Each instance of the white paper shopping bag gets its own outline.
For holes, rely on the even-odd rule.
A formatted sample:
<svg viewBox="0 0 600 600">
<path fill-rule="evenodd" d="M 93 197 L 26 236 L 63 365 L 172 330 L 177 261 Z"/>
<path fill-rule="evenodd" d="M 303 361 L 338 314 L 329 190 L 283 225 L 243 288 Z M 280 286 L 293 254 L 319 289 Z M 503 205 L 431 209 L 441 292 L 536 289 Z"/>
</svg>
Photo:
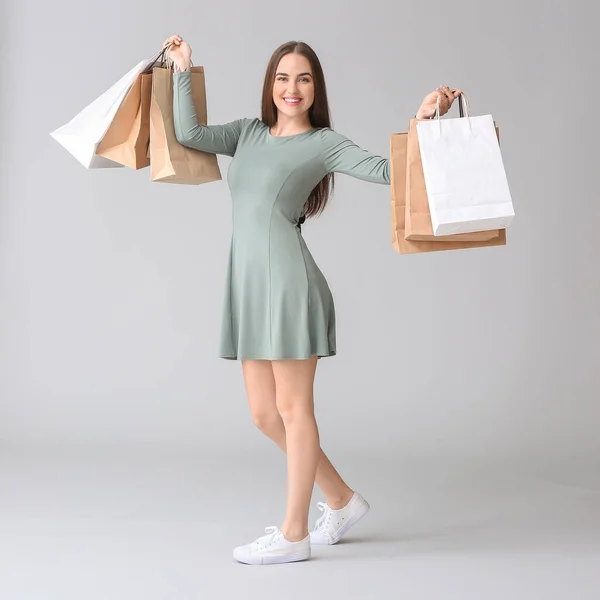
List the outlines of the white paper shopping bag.
<svg viewBox="0 0 600 600">
<path fill-rule="evenodd" d="M 113 119 L 119 107 L 136 78 L 145 68 L 150 61 L 146 59 L 141 61 L 99 97 L 86 107 L 67 123 L 49 134 L 78 160 L 84 167 L 89 168 L 123 167 L 123 165 L 104 157 L 95 154 L 98 145 L 102 139 Z"/>
<path fill-rule="evenodd" d="M 417 130 L 424 177 L 434 235 L 439 236 L 507 228 L 512 222 L 515 214 L 493 119 L 491 115 L 471 117 L 468 110 L 466 116 L 461 118 L 439 119 L 439 111 L 437 119 L 417 122 Z"/>
</svg>

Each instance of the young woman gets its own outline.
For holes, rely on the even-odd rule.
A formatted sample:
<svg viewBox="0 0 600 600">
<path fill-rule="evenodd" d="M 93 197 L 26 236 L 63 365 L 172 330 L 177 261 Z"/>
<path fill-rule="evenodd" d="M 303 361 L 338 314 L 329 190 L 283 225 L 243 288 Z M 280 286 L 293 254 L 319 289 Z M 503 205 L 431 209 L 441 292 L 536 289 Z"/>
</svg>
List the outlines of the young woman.
<svg viewBox="0 0 600 600">
<path fill-rule="evenodd" d="M 318 358 L 336 355 L 335 305 L 326 280 L 304 242 L 300 227 L 305 218 L 318 215 L 325 207 L 334 182 L 333 173 L 342 173 L 374 183 L 390 184 L 389 159 L 368 152 L 331 128 L 324 73 L 315 52 L 305 43 L 293 41 L 278 47 L 268 63 L 263 89 L 261 118 L 242 118 L 223 125 L 199 126 L 191 94 L 191 47 L 177 34 L 164 41 L 174 64 L 174 124 L 179 143 L 199 150 L 233 157 L 227 176 L 233 203 L 233 227 L 222 317 L 220 357 L 241 360 L 246 391 L 254 423 L 287 454 L 288 490 L 286 517 L 281 527 L 266 527 L 266 535 L 234 550 L 234 559 L 249 564 L 281 563 L 309 559 L 312 544 L 333 544 L 370 509 L 365 499 L 346 484 L 321 449 L 314 413 L 313 385 Z M 442 86 L 426 96 L 415 117 L 432 118 L 439 97 L 441 114 L 446 113 L 460 92 Z M 308 528 L 309 506 L 315 480 L 327 499 L 317 505 L 323 513 L 310 534 Z"/>
</svg>

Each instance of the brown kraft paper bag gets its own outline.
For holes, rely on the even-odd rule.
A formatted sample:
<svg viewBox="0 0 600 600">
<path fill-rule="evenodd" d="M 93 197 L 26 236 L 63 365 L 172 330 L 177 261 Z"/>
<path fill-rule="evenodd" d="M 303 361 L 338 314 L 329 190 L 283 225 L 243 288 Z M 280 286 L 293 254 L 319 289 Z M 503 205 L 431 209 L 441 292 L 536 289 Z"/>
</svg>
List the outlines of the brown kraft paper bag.
<svg viewBox="0 0 600 600">
<path fill-rule="evenodd" d="M 437 236 L 434 240 L 418 241 L 405 239 L 406 178 L 407 174 L 407 155 L 408 133 L 403 133 L 391 134 L 390 143 L 391 217 L 391 237 L 392 245 L 399 254 L 408 254 L 493 246 L 506 246 L 506 229 L 501 229 L 498 236 L 488 241 L 447 241 L 446 238 L 453 238 L 457 236 Z"/>
<path fill-rule="evenodd" d="M 148 148 L 150 132 L 150 111 L 152 75 L 141 73 L 136 79 L 119 108 L 111 124 L 98 147 L 95 153 L 136 170 L 149 166 L 150 162 L 148 155 Z"/>
<path fill-rule="evenodd" d="M 183 146 L 176 139 L 173 117 L 173 88 L 172 69 L 155 67 L 153 71 L 152 86 L 152 98 L 150 112 L 150 141 L 149 145 L 151 180 L 159 182 L 197 185 L 222 179 L 216 155 Z M 197 120 L 200 125 L 207 125 L 207 109 L 204 70 L 202 66 L 191 67 L 192 94 L 196 110 Z"/>
<path fill-rule="evenodd" d="M 432 226 L 427 194 L 419 148 L 418 137 L 416 129 L 417 119 L 410 119 L 407 146 L 406 201 L 405 227 L 406 239 L 417 241 L 433 241 L 437 240 L 458 241 L 487 241 L 496 238 L 500 235 L 500 231 L 496 230 L 441 236 L 434 236 Z"/>
</svg>

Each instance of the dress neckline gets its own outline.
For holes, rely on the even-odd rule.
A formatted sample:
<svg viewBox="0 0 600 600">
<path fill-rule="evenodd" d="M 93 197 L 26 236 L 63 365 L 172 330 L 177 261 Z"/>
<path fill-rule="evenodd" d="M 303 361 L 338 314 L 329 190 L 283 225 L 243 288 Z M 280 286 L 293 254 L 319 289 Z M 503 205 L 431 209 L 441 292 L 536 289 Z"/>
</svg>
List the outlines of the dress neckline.
<svg viewBox="0 0 600 600">
<path fill-rule="evenodd" d="M 300 133 L 291 135 L 284 136 L 280 136 L 274 135 L 271 132 L 271 127 L 267 125 L 267 133 L 270 138 L 277 139 L 288 139 L 298 137 L 312 132 L 316 130 L 316 128 L 312 128 Z"/>
</svg>

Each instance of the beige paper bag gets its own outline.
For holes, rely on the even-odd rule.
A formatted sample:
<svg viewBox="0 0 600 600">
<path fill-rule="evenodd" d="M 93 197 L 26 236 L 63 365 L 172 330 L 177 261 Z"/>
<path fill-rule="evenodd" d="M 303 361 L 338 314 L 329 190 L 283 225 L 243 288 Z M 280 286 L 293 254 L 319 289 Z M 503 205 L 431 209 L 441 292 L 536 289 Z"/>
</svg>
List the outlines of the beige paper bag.
<svg viewBox="0 0 600 600">
<path fill-rule="evenodd" d="M 434 237 L 421 159 L 419 149 L 418 135 L 416 129 L 417 119 L 410 119 L 407 146 L 406 201 L 405 215 L 406 233 L 406 239 L 417 241 L 434 241 L 440 239 L 450 241 L 486 241 L 496 238 L 500 235 L 499 230 L 487 231 Z"/>
<path fill-rule="evenodd" d="M 146 167 L 150 164 L 148 149 L 150 130 L 150 109 L 152 78 L 151 74 L 140 73 L 125 97 L 96 151 L 97 154 L 136 170 Z"/>
<path fill-rule="evenodd" d="M 155 67 L 153 71 L 152 90 L 152 99 L 150 111 L 150 168 L 152 181 L 195 185 L 215 181 L 222 179 L 216 155 L 212 153 L 203 152 L 181 145 L 176 138 L 173 119 L 173 87 L 172 70 L 164 68 Z M 196 110 L 197 120 L 200 125 L 207 125 L 207 109 L 204 70 L 201 66 L 191 67 L 191 76 L 192 94 Z"/>
<path fill-rule="evenodd" d="M 474 248 L 481 247 L 506 245 L 506 229 L 501 229 L 497 237 L 487 241 L 447 241 L 446 239 L 454 236 L 437 236 L 434 241 L 424 241 L 406 240 L 405 235 L 405 217 L 406 199 L 407 155 L 408 133 L 403 133 L 391 134 L 390 144 L 391 214 L 391 237 L 392 245 L 399 254 L 408 254 L 428 252 Z"/>
</svg>

